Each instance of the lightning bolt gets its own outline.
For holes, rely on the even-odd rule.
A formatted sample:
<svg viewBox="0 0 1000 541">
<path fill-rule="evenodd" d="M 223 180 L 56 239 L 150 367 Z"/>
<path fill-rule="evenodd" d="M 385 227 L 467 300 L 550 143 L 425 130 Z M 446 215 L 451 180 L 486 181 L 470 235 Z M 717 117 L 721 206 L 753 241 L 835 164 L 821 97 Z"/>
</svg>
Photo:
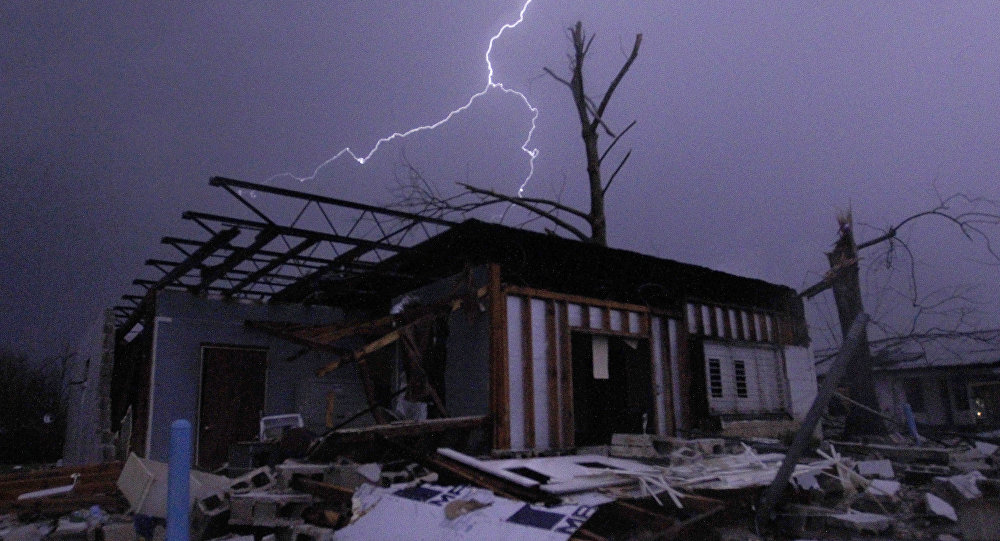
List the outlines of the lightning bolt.
<svg viewBox="0 0 1000 541">
<path fill-rule="evenodd" d="M 527 97 L 519 91 L 505 87 L 503 83 L 494 81 L 494 71 L 490 56 L 495 42 L 508 30 L 517 27 L 524 19 L 524 14 L 533 0 L 526 0 L 521 9 L 517 20 L 503 25 L 497 33 L 491 37 L 485 56 L 488 72 L 486 85 L 482 90 L 472 95 L 464 105 L 451 111 L 443 118 L 433 123 L 412 128 L 402 132 L 395 132 L 388 136 L 379 139 L 367 154 L 359 156 L 350 147 L 346 147 L 316 167 L 311 175 L 304 177 L 298 177 L 289 173 L 283 173 L 270 178 L 268 182 L 283 177 L 289 177 L 302 182 L 314 179 L 324 167 L 333 163 L 346 155 L 363 165 L 377 153 L 382 145 L 397 139 L 402 139 L 417 133 L 436 129 L 471 107 L 477 99 L 496 89 L 507 94 L 512 94 L 520 98 L 532 113 L 531 127 L 520 148 L 529 158 L 529 173 L 519 187 L 517 196 L 521 197 L 534 172 L 534 161 L 539 153 L 538 148 L 529 148 L 539 114 L 539 110 L 531 104 Z"/>
</svg>

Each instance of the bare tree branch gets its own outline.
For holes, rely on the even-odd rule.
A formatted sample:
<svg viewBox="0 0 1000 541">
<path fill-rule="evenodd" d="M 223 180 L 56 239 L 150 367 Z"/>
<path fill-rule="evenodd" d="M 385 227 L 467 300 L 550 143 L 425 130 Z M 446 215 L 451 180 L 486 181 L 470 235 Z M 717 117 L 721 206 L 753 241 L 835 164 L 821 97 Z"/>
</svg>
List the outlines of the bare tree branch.
<svg viewBox="0 0 1000 541">
<path fill-rule="evenodd" d="M 631 148 L 626 154 L 610 177 L 602 192 L 606 192 L 619 172 L 628 160 L 632 153 Z"/>
<path fill-rule="evenodd" d="M 598 164 L 603 163 L 604 159 L 622 137 L 633 127 L 638 123 L 633 120 L 623 131 L 616 136 L 615 135 L 613 140 L 605 150 L 598 160 Z"/>
</svg>

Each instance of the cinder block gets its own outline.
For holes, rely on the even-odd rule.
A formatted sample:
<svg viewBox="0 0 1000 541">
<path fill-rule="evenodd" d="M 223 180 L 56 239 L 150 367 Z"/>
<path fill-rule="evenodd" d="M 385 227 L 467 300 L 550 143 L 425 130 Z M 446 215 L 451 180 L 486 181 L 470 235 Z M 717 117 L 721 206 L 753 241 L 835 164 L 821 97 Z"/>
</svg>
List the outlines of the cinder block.
<svg viewBox="0 0 1000 541">
<path fill-rule="evenodd" d="M 243 494 L 251 491 L 262 490 L 270 488 L 276 484 L 276 480 L 272 471 L 267 467 L 261 467 L 233 480 L 229 490 L 234 494 Z"/>
<path fill-rule="evenodd" d="M 200 540 L 220 535 L 225 532 L 230 506 L 229 501 L 221 494 L 216 494 L 197 500 L 191 518 L 192 522 L 190 534 L 191 540 Z"/>
<path fill-rule="evenodd" d="M 302 512 L 313 503 L 313 497 L 307 494 L 295 493 L 261 493 L 257 492 L 233 496 L 230 503 L 231 507 L 229 524 L 236 525 L 279 527 L 286 526 L 292 526 L 302 522 Z"/>
</svg>

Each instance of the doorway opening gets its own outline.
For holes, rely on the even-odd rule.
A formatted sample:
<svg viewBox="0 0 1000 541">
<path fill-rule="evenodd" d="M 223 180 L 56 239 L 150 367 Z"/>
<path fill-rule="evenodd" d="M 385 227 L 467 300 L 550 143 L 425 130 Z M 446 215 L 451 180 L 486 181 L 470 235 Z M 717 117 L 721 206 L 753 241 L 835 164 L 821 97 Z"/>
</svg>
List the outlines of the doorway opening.
<svg viewBox="0 0 1000 541">
<path fill-rule="evenodd" d="M 575 424 L 574 441 L 576 445 L 608 445 L 614 433 L 641 433 L 656 429 L 649 343 L 647 339 L 622 337 L 574 331 L 571 335 L 573 402 Z"/>
</svg>

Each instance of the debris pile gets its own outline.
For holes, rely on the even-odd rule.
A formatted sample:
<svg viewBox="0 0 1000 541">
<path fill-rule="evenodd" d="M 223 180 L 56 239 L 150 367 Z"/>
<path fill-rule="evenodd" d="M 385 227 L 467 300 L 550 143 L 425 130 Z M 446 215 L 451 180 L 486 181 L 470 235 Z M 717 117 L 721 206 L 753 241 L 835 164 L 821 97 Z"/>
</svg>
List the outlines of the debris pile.
<svg viewBox="0 0 1000 541">
<path fill-rule="evenodd" d="M 607 539 L 611 538 L 822 539 L 867 537 L 906 539 L 994 539 L 1000 525 L 1000 481 L 997 477 L 998 446 L 986 442 L 957 440 L 937 445 L 907 445 L 891 441 L 869 443 L 829 441 L 795 466 L 771 524 L 754 523 L 752 510 L 786 458 L 775 451 L 776 442 L 754 442 L 717 438 L 684 439 L 619 433 L 606 448 L 552 456 L 475 457 L 448 447 L 362 464 L 342 456 L 328 463 L 291 459 L 230 476 L 191 471 L 191 537 L 198 540 L 229 539 L 355 540 L 370 539 Z M 125 463 L 52 469 L 0 477 L 0 508 L 5 514 L 0 522 L 0 539 L 161 539 L 166 518 L 167 464 L 131 455 Z"/>
</svg>

